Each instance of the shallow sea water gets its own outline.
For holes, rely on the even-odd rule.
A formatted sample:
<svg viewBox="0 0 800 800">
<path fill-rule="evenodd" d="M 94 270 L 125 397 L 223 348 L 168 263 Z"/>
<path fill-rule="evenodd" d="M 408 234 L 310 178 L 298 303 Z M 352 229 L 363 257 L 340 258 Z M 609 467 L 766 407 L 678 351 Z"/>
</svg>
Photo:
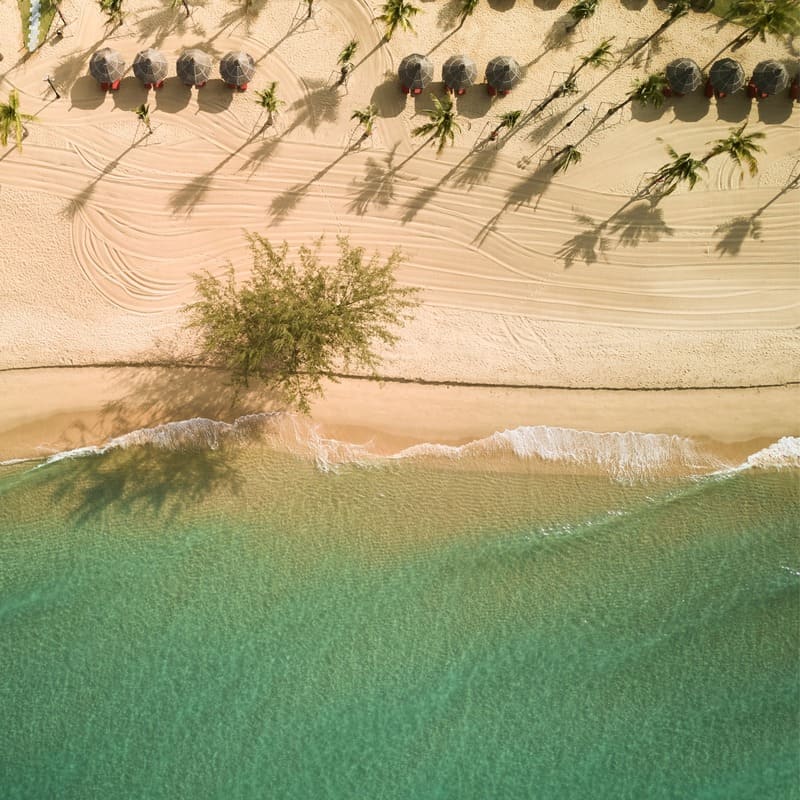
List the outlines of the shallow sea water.
<svg viewBox="0 0 800 800">
<path fill-rule="evenodd" d="M 48 464 L 7 466 L 0 474 L 0 790 L 1 798 L 403 798 L 800 798 L 800 547 L 798 543 L 798 470 L 752 470 L 700 478 L 630 481 L 472 459 L 416 458 L 322 472 L 307 458 L 253 445 L 171 450 L 143 445 Z"/>
</svg>

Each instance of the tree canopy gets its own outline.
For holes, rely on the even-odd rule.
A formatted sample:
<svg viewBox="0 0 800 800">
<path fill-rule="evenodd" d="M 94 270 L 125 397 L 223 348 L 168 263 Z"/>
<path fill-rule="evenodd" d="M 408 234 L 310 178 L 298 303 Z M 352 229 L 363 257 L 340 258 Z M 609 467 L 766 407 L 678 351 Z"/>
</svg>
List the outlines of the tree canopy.
<svg viewBox="0 0 800 800">
<path fill-rule="evenodd" d="M 322 264 L 320 252 L 321 239 L 312 247 L 300 246 L 297 261 L 291 259 L 287 243 L 277 247 L 262 235 L 248 234 L 254 264 L 250 278 L 237 283 L 232 265 L 221 278 L 205 273 L 193 276 L 198 300 L 184 307 L 190 328 L 198 331 L 202 356 L 229 371 L 234 387 L 246 387 L 255 378 L 280 393 L 290 406 L 308 412 L 311 398 L 321 395 L 323 378 L 336 379 L 336 369 L 356 367 L 374 372 L 380 362 L 377 347 L 397 342 L 396 328 L 402 325 L 418 302 L 415 288 L 397 286 L 394 273 L 403 258 L 398 249 L 382 260 L 378 252 L 367 258 L 364 248 L 352 246 L 347 237 L 337 237 L 339 256 L 333 264 Z"/>
</svg>

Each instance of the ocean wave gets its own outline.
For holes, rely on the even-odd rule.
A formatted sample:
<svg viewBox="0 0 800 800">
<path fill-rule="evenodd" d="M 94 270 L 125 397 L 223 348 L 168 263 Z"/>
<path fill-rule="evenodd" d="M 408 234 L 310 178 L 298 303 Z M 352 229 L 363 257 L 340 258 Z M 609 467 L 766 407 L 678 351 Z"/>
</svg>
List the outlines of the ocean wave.
<svg viewBox="0 0 800 800">
<path fill-rule="evenodd" d="M 284 412 L 245 415 L 230 423 L 206 418 L 196 418 L 139 429 L 113 438 L 101 445 L 80 447 L 50 455 L 43 459 L 16 459 L 0 462 L 2 466 L 33 460 L 40 466 L 74 458 L 102 455 L 115 450 L 146 446 L 168 450 L 217 450 L 226 443 L 239 445 L 260 442 L 303 457 L 311 457 L 320 471 L 333 471 L 344 465 L 378 465 L 406 459 L 464 459 L 509 456 L 521 461 L 548 464 L 607 474 L 618 480 L 645 480 L 668 474 L 724 474 L 747 469 L 800 468 L 800 437 L 785 437 L 747 457 L 741 464 L 724 463 L 719 457 L 690 438 L 667 434 L 632 432 L 594 432 L 569 428 L 538 425 L 508 429 L 459 445 L 419 443 L 394 452 L 381 452 L 372 442 L 362 443 L 348 442 L 325 435 L 322 428 L 307 418 Z"/>
</svg>

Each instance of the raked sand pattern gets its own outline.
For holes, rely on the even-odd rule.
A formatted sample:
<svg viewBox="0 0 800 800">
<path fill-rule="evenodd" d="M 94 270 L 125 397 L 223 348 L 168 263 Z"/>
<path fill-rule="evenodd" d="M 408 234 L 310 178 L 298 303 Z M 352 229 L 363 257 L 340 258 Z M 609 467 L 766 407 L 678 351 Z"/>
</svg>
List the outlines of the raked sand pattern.
<svg viewBox="0 0 800 800">
<path fill-rule="evenodd" d="M 585 135 L 611 103 L 624 97 L 633 79 L 661 69 L 672 58 L 687 54 L 703 64 L 738 32 L 710 15 L 692 13 L 624 66 L 583 70 L 578 95 L 565 98 L 497 146 L 485 140 L 503 110 L 532 107 L 576 60 L 613 31 L 618 55 L 660 25 L 664 14 L 651 3 L 636 11 L 605 2 L 568 45 L 557 33 L 564 13 L 556 4 L 484 3 L 457 31 L 452 3 L 423 3 L 414 34 L 399 33 L 382 45 L 376 5 L 350 0 L 320 1 L 312 20 L 303 21 L 294 0 L 257 3 L 249 18 L 233 5 L 216 1 L 192 7 L 192 15 L 132 1 L 125 24 L 111 33 L 91 4 L 64 4 L 68 32 L 19 64 L 6 57 L 0 92 L 18 86 L 24 110 L 38 115 L 20 152 L 2 154 L 0 219 L 12 245 L 1 257 L 8 311 L 0 325 L 3 367 L 143 358 L 176 337 L 180 306 L 191 298 L 191 273 L 232 263 L 245 275 L 249 261 L 244 231 L 258 231 L 297 246 L 325 234 L 324 250 L 332 251 L 337 233 L 384 253 L 399 245 L 408 256 L 400 279 L 423 288 L 425 304 L 388 364 L 386 372 L 442 379 L 536 382 L 583 386 L 780 384 L 793 381 L 798 311 L 796 192 L 800 155 L 796 113 L 786 97 L 750 103 L 743 95 L 710 104 L 701 95 L 670 101 L 658 112 L 627 108 L 619 120 L 600 127 L 582 146 L 584 162 L 554 179 L 540 162 L 551 150 Z M 401 95 L 395 73 L 402 55 L 428 51 L 440 80 L 441 63 L 452 53 L 468 52 L 482 69 L 492 55 L 509 52 L 526 68 L 525 78 L 509 97 L 491 99 L 480 85 L 458 100 L 461 135 L 440 157 L 409 135 L 431 100 Z M 665 161 L 664 143 L 698 153 L 745 119 L 767 135 L 758 177 L 743 176 L 721 157 L 711 161 L 708 179 L 691 194 L 681 190 L 657 205 L 629 201 L 645 175 Z M 137 51 L 150 45 L 164 50 L 172 64 L 184 46 L 201 46 L 215 58 L 214 76 L 202 90 L 188 90 L 172 73 L 161 91 L 148 93 L 129 72 L 117 93 L 104 94 L 88 75 L 89 55 L 104 44 L 119 49 L 129 65 Z M 226 51 L 251 51 L 259 69 L 247 93 L 230 92 L 217 76 L 217 61 Z M 284 105 L 272 127 L 254 102 L 254 91 L 275 80 Z M 373 101 L 380 109 L 375 136 L 360 145 L 351 112 Z M 337 54 L 351 37 L 358 40 L 357 66 L 345 87 L 335 88 Z M 790 58 L 783 44 L 754 42 L 736 54 L 748 69 L 764 57 Z M 21 32 L 15 7 L 0 10 L 2 50 L 12 52 Z M 154 132 L 148 136 L 130 109 L 150 102 Z M 49 71 L 65 97 L 56 102 L 42 78 Z M 585 102 L 592 109 L 563 129 Z"/>
</svg>

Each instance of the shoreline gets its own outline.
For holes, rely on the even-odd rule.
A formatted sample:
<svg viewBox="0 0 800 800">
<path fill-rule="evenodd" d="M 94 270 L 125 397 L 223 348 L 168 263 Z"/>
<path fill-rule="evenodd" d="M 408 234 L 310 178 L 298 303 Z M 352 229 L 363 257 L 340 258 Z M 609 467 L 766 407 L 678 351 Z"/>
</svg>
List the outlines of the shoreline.
<svg viewBox="0 0 800 800">
<path fill-rule="evenodd" d="M 375 452 L 388 455 L 422 443 L 459 447 L 501 431 L 540 426 L 598 433 L 663 434 L 689 438 L 728 462 L 736 462 L 784 437 L 800 434 L 797 408 L 800 404 L 800 385 L 765 388 L 640 390 L 556 389 L 425 385 L 417 383 L 346 379 L 326 386 L 326 396 L 313 404 L 310 421 L 324 437 L 358 445 L 368 442 Z M 285 410 L 266 393 L 251 390 L 232 402 L 221 372 L 197 367 L 107 367 L 83 366 L 0 372 L 0 459 L 37 458 L 81 447 L 101 445 L 113 438 L 145 428 L 199 418 L 231 423 L 242 416 Z"/>
</svg>

